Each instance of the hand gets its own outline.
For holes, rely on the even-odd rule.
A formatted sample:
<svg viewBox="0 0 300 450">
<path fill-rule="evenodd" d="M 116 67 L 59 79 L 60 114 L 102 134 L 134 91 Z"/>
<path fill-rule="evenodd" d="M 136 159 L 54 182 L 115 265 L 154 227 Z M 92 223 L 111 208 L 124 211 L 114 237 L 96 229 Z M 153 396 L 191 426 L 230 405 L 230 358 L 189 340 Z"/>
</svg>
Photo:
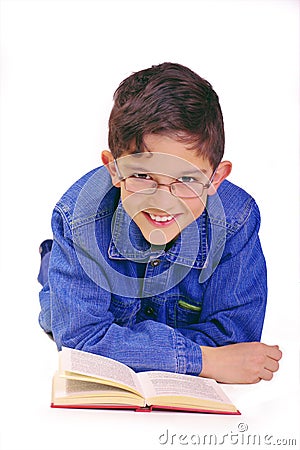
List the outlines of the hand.
<svg viewBox="0 0 300 450">
<path fill-rule="evenodd" d="M 251 342 L 249 343 L 240 343 L 219 347 L 211 347 L 201 346 L 202 352 L 202 371 L 200 376 L 214 379 L 219 382 L 240 384 L 247 383 L 258 383 L 261 379 L 270 381 L 273 377 L 273 373 L 277 371 L 279 367 L 278 361 L 282 358 L 282 353 L 277 345 L 271 346 L 258 342 Z"/>
</svg>

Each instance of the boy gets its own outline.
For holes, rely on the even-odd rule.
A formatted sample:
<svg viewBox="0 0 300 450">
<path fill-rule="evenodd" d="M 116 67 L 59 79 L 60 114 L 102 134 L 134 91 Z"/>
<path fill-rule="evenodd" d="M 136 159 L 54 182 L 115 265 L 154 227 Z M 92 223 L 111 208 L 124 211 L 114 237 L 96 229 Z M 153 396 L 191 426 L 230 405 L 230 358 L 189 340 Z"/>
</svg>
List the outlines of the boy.
<svg viewBox="0 0 300 450">
<path fill-rule="evenodd" d="M 40 297 L 41 309 L 40 324 L 45 331 L 52 334 L 58 347 L 65 346 L 100 354 L 121 361 L 136 370 L 163 370 L 209 377 L 228 383 L 254 383 L 261 379 L 270 380 L 277 369 L 281 353 L 278 347 L 259 343 L 265 312 L 267 291 L 265 262 L 258 237 L 260 218 L 255 201 L 244 191 L 226 180 L 231 170 L 231 162 L 222 160 L 224 149 L 224 134 L 222 114 L 218 99 L 210 84 L 187 68 L 178 64 L 164 63 L 133 74 L 121 83 L 114 95 L 114 104 L 109 121 L 109 150 L 102 153 L 103 166 L 87 174 L 72 186 L 57 204 L 53 212 L 52 225 L 54 237 L 48 272 L 45 245 L 41 247 L 43 253 L 41 274 L 46 273 Z"/>
</svg>

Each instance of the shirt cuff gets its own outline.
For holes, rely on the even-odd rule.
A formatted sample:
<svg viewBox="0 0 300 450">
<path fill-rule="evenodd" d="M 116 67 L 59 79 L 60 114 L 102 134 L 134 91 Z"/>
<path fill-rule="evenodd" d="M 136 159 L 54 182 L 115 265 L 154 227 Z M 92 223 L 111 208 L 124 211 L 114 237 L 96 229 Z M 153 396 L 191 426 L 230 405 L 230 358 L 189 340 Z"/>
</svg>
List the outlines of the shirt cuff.
<svg viewBox="0 0 300 450">
<path fill-rule="evenodd" d="M 177 372 L 186 374 L 195 375 L 199 376 L 202 370 L 202 353 L 200 345 L 186 338 L 180 333 L 175 330 L 174 329 L 176 337 L 177 361 Z"/>
</svg>

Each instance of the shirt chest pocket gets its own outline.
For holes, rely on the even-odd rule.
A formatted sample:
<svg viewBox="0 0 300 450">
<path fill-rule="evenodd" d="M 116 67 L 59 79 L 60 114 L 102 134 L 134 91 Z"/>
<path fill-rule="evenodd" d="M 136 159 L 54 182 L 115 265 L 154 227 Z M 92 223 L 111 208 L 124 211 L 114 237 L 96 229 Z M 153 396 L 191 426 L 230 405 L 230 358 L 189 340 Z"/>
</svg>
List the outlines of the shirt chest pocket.
<svg viewBox="0 0 300 450">
<path fill-rule="evenodd" d="M 130 326 L 134 324 L 136 320 L 137 313 L 140 309 L 141 305 L 141 301 L 138 299 L 132 299 L 115 295 L 112 295 L 109 311 L 113 314 L 114 318 L 114 323 L 123 326 Z"/>
<path fill-rule="evenodd" d="M 174 316 L 175 328 L 179 328 L 198 323 L 200 320 L 201 312 L 202 308 L 201 304 L 197 303 L 192 303 L 189 299 L 181 298 L 176 301 L 174 311 Z"/>
</svg>

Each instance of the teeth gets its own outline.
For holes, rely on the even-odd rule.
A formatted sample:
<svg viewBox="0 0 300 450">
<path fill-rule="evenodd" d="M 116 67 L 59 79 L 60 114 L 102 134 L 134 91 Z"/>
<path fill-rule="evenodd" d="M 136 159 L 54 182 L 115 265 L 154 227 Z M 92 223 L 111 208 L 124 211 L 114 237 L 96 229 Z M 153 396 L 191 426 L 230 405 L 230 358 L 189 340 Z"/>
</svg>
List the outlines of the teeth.
<svg viewBox="0 0 300 450">
<path fill-rule="evenodd" d="M 173 216 L 156 216 L 150 213 L 149 214 L 152 220 L 159 222 L 165 222 L 169 221 L 173 219 Z"/>
</svg>

